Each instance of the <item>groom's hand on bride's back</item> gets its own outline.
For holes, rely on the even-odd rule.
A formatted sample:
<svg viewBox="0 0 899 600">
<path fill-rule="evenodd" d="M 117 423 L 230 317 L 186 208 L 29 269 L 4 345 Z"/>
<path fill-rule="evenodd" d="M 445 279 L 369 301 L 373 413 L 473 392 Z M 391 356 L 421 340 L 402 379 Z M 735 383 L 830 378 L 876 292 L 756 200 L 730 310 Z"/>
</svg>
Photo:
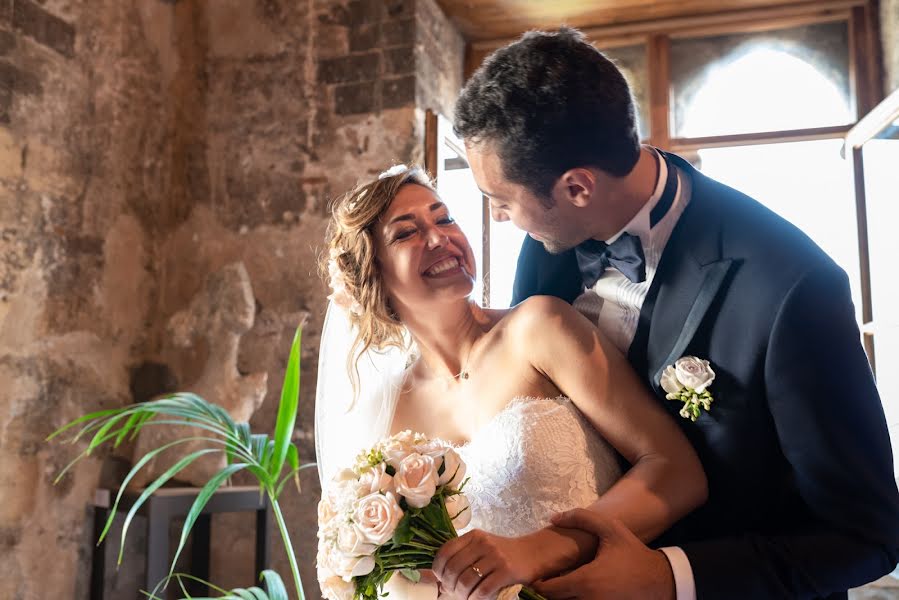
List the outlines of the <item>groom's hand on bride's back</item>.
<svg viewBox="0 0 899 600">
<path fill-rule="evenodd" d="M 434 573 L 440 582 L 440 600 L 488 600 L 496 597 L 497 593 L 505 587 L 519 583 L 529 583 L 539 576 L 541 564 L 541 553 L 538 539 L 528 536 L 517 538 L 502 537 L 479 530 L 473 530 L 448 542 L 438 552 L 432 567 Z"/>
<path fill-rule="evenodd" d="M 593 511 L 585 509 L 576 509 L 555 515 L 551 522 L 558 527 L 581 530 L 596 536 L 598 543 L 595 559 L 564 575 L 536 583 L 533 587 L 537 592 L 551 600 L 556 599 L 637 598 L 644 600 L 675 600 L 674 578 L 667 558 L 661 551 L 650 549 L 625 526 L 620 521 L 609 519 Z"/>
</svg>

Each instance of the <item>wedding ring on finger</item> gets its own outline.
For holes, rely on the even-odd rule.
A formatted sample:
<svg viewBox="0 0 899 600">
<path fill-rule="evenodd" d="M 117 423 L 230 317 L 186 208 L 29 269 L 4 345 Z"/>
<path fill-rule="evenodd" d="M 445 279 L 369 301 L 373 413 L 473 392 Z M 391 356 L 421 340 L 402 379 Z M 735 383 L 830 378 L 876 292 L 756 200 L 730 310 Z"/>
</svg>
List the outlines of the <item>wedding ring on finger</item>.
<svg viewBox="0 0 899 600">
<path fill-rule="evenodd" d="M 471 568 L 476 574 L 479 578 L 483 578 L 484 574 L 482 572 L 476 565 L 472 565 Z"/>
</svg>

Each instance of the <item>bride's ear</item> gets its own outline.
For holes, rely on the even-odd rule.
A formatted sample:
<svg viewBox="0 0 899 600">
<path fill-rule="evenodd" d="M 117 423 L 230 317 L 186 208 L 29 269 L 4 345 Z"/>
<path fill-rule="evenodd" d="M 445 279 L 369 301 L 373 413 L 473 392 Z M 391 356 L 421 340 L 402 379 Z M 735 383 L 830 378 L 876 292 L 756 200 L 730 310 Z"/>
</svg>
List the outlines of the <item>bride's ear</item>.
<svg viewBox="0 0 899 600">
<path fill-rule="evenodd" d="M 580 208 L 587 207 L 590 203 L 597 185 L 597 178 L 595 173 L 586 168 L 575 168 L 569 170 L 562 174 L 555 186 L 554 195 L 557 199 L 568 202 L 574 206 Z"/>
</svg>

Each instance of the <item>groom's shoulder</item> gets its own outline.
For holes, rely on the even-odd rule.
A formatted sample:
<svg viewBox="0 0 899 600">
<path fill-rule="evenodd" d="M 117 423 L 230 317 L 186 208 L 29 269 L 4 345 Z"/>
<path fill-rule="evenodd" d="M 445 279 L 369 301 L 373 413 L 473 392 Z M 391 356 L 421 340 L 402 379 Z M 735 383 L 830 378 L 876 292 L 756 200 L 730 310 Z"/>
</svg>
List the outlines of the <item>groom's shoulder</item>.
<svg viewBox="0 0 899 600">
<path fill-rule="evenodd" d="M 798 227 L 749 195 L 691 169 L 693 176 L 693 194 L 691 202 L 697 210 L 693 218 L 707 219 L 714 235 L 718 237 L 722 253 L 726 256 L 739 259 L 744 263 L 772 267 L 784 274 L 788 271 L 804 271 L 814 268 L 829 268 L 837 266 L 826 252 Z M 796 198 L 796 201 L 814 207 L 814 199 Z"/>
</svg>

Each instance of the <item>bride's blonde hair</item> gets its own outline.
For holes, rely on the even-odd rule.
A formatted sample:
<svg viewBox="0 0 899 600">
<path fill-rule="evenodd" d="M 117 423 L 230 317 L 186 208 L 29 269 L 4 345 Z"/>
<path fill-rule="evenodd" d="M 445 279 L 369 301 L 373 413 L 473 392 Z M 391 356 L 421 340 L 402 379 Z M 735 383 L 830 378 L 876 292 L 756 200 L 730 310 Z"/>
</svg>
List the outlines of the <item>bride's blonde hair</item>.
<svg viewBox="0 0 899 600">
<path fill-rule="evenodd" d="M 354 357 L 359 357 L 370 349 L 383 350 L 393 346 L 408 351 L 408 337 L 405 329 L 389 303 L 377 261 L 374 228 L 402 187 L 408 184 L 420 185 L 437 193 L 433 182 L 423 169 L 417 166 L 397 165 L 381 174 L 377 179 L 359 184 L 331 204 L 331 218 L 326 237 L 328 251 L 324 257 L 322 267 L 330 279 L 333 300 L 347 311 L 351 323 L 357 327 L 357 334 L 347 361 L 355 383 Z"/>
</svg>

